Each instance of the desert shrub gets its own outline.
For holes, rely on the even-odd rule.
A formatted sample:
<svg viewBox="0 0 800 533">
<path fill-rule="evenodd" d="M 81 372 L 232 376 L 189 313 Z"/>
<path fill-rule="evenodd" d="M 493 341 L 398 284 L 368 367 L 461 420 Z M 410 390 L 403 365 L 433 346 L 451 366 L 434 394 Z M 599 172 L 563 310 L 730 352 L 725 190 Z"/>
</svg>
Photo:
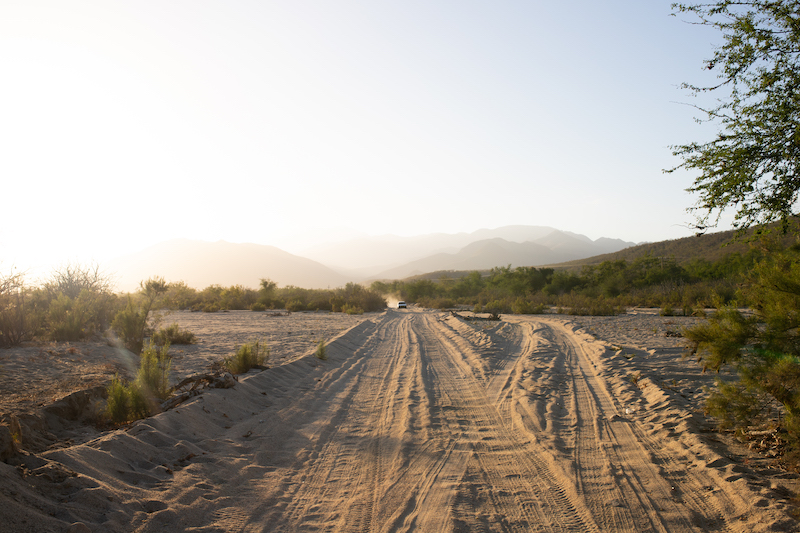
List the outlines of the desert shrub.
<svg viewBox="0 0 800 533">
<path fill-rule="evenodd" d="M 109 279 L 101 273 L 98 266 L 66 265 L 55 270 L 46 282 L 32 292 L 30 305 L 27 313 L 31 322 L 35 322 L 38 336 L 57 341 L 75 341 L 82 340 L 97 332 L 102 332 L 107 328 L 116 305 L 116 298 L 111 292 Z"/>
<path fill-rule="evenodd" d="M 85 288 L 77 297 L 70 297 L 63 293 L 58 294 L 49 304 L 46 315 L 46 326 L 47 336 L 53 341 L 78 341 L 89 337 L 93 334 L 105 329 L 107 317 L 110 309 L 110 295 L 92 293 Z"/>
<path fill-rule="evenodd" d="M 157 300 L 157 308 L 164 308 L 174 310 L 191 309 L 200 302 L 200 296 L 197 290 L 189 286 L 182 281 L 168 283 L 167 291 Z"/>
<path fill-rule="evenodd" d="M 126 348 L 135 353 L 140 353 L 144 345 L 144 338 L 150 335 L 151 330 L 155 328 L 155 324 L 149 324 L 150 312 L 156 300 L 168 290 L 167 285 L 163 278 L 153 278 L 140 283 L 140 291 L 136 299 L 129 295 L 126 306 L 116 314 L 111 326 L 113 331 L 119 336 Z"/>
<path fill-rule="evenodd" d="M 446 310 L 455 307 L 455 302 L 452 298 L 442 297 L 425 297 L 416 302 L 421 306 L 427 308 L 433 309 Z"/>
<path fill-rule="evenodd" d="M 169 344 L 159 349 L 150 342 L 143 352 L 140 361 L 140 366 L 135 381 L 130 383 L 125 382 L 116 375 L 107 389 L 108 395 L 106 414 L 115 424 L 120 424 L 149 416 L 157 407 L 158 402 L 170 396 L 169 376 L 171 367 L 171 361 L 168 355 Z"/>
<path fill-rule="evenodd" d="M 323 360 L 327 360 L 328 356 L 327 355 L 327 348 L 324 339 L 321 339 L 318 343 L 315 351 L 315 355 L 318 359 Z"/>
<path fill-rule="evenodd" d="M 156 345 L 160 346 L 169 345 L 188 345 L 196 343 L 196 336 L 191 332 L 187 330 L 182 330 L 177 323 L 174 323 L 166 328 L 162 328 L 155 332 L 151 338 L 152 342 Z"/>
<path fill-rule="evenodd" d="M 487 303 L 483 308 L 484 312 L 489 313 L 489 320 L 501 320 L 501 313 L 506 313 L 510 312 L 510 308 L 505 302 L 498 300 L 494 300 Z"/>
<path fill-rule="evenodd" d="M 252 304 L 256 302 L 258 295 L 256 291 L 246 288 L 241 285 L 236 285 L 223 289 L 220 295 L 220 304 L 221 309 L 230 310 L 244 310 L 249 309 Z"/>
<path fill-rule="evenodd" d="M 342 309 L 343 312 L 349 315 L 360 315 L 364 314 L 364 310 L 359 307 L 356 307 L 349 304 L 345 304 Z"/>
<path fill-rule="evenodd" d="M 511 307 L 506 301 L 502 300 L 492 300 L 487 303 L 484 307 L 484 312 L 490 313 L 489 320 L 500 320 L 502 313 L 506 314 L 511 312 Z"/>
<path fill-rule="evenodd" d="M 771 404 L 770 399 L 764 392 L 760 392 L 756 389 L 749 387 L 740 382 L 727 382 L 718 379 L 716 383 L 716 390 L 712 391 L 706 402 L 705 412 L 713 416 L 717 421 L 718 427 L 725 429 L 736 428 L 740 430 L 748 426 L 757 425 L 763 422 Z"/>
<path fill-rule="evenodd" d="M 342 312 L 343 308 L 346 303 L 345 298 L 341 295 L 335 294 L 330 297 L 329 303 L 333 312 Z"/>
<path fill-rule="evenodd" d="M 0 275 L 0 347 L 8 347 L 20 344 L 29 334 L 29 325 L 26 318 L 25 301 L 26 294 L 24 276 L 20 273 L 11 273 L 7 275 Z"/>
<path fill-rule="evenodd" d="M 52 297 L 62 294 L 73 300 L 85 291 L 96 294 L 110 293 L 111 283 L 109 276 L 101 272 L 99 265 L 95 264 L 89 265 L 83 265 L 70 263 L 54 269 L 49 279 L 43 286 L 44 290 L 50 293 Z"/>
<path fill-rule="evenodd" d="M 106 410 L 106 414 L 114 424 L 123 424 L 128 422 L 146 417 L 150 414 L 150 410 L 149 403 L 141 389 L 137 383 L 126 383 L 116 375 L 107 389 L 108 396 Z"/>
<path fill-rule="evenodd" d="M 48 311 L 49 325 L 49 335 L 52 341 L 76 341 L 81 340 L 84 336 L 84 332 L 83 307 L 80 302 L 74 300 L 63 294 L 59 294 L 55 299 L 51 301 Z"/>
<path fill-rule="evenodd" d="M 223 364 L 231 373 L 236 374 L 244 373 L 253 368 L 259 368 L 264 366 L 269 359 L 270 351 L 267 345 L 261 343 L 258 339 L 238 347 L 236 354 L 224 360 Z"/>
<path fill-rule="evenodd" d="M 512 305 L 511 309 L 514 314 L 540 314 L 545 313 L 548 307 L 544 303 L 536 304 L 529 300 L 518 297 Z"/>
<path fill-rule="evenodd" d="M 293 312 L 297 312 L 306 310 L 306 306 L 303 302 L 298 299 L 294 299 L 286 303 L 286 307 L 287 311 Z"/>
<path fill-rule="evenodd" d="M 147 313 L 143 308 L 135 303 L 133 297 L 127 296 L 127 305 L 117 313 L 112 323 L 112 329 L 120 339 L 125 347 L 134 353 L 141 353 L 143 346 L 147 323 Z"/>
<path fill-rule="evenodd" d="M 743 349 L 757 333 L 758 329 L 757 319 L 753 317 L 746 317 L 734 307 L 728 306 L 720 306 L 714 316 L 692 328 L 685 330 L 684 335 L 688 342 L 687 347 L 688 353 L 697 356 L 698 362 L 703 362 L 704 369 L 709 368 L 718 371 L 723 365 L 736 363 L 739 359 Z"/>
<path fill-rule="evenodd" d="M 109 417 L 114 423 L 119 424 L 128 421 L 130 414 L 130 401 L 127 387 L 118 376 L 115 376 L 107 389 L 108 398 L 106 411 Z"/>
<path fill-rule="evenodd" d="M 709 399 L 706 407 L 718 420 L 720 424 L 743 430 L 754 421 L 775 417 L 774 405 L 781 407 L 777 412 L 785 416 L 782 424 L 794 449 L 800 445 L 800 246 L 786 249 L 774 249 L 756 264 L 745 292 L 753 307 L 753 316 L 746 316 L 733 305 L 726 306 L 717 301 L 717 312 L 702 323 L 683 332 L 689 343 L 689 354 L 694 354 L 704 366 L 718 370 L 724 366 L 731 366 L 736 372 L 739 381 L 732 383 L 720 383 Z M 771 245 L 767 241 L 764 245 L 768 250 Z"/>
<path fill-rule="evenodd" d="M 562 312 L 570 315 L 579 316 L 612 316 L 625 313 L 625 309 L 618 304 L 616 299 L 601 297 L 602 296 L 592 297 L 581 295 L 564 295 L 558 299 L 558 305 Z"/>
<path fill-rule="evenodd" d="M 660 316 L 665 316 L 669 317 L 677 315 L 674 309 L 671 305 L 666 305 L 661 308 L 660 312 Z"/>
<path fill-rule="evenodd" d="M 265 303 L 258 301 L 260 302 L 255 302 L 250 306 L 250 310 L 254 312 L 261 312 L 266 311 L 267 308 Z"/>
<path fill-rule="evenodd" d="M 146 317 L 139 306 L 135 304 L 134 299 L 131 295 L 127 295 L 126 306 L 117 313 L 112 322 L 112 329 L 122 341 L 125 346 L 135 353 L 140 353 L 142 346 L 142 331 L 146 324 Z M 138 350 L 136 349 L 138 343 Z"/>
<path fill-rule="evenodd" d="M 152 396 L 161 400 L 166 399 L 170 394 L 169 377 L 171 366 L 171 359 L 168 354 L 169 346 L 169 342 L 160 348 L 150 341 L 141 354 L 140 365 L 136 381 L 148 397 Z"/>
</svg>

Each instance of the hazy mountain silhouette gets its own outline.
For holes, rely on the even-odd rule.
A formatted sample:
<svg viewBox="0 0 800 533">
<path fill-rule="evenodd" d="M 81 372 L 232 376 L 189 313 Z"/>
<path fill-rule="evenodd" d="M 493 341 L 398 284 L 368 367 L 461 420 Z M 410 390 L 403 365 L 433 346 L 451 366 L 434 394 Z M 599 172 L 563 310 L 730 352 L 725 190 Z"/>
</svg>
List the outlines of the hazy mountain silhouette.
<svg viewBox="0 0 800 533">
<path fill-rule="evenodd" d="M 617 251 L 634 245 L 634 243 L 605 238 L 594 241 L 584 236 L 552 229 L 549 233 L 534 240 L 526 242 L 512 242 L 503 238 L 490 238 L 471 243 L 454 253 L 439 253 L 385 270 L 374 276 L 377 279 L 400 279 L 430 272 L 446 270 L 484 270 L 499 266 L 538 266 L 564 262 Z"/>
<path fill-rule="evenodd" d="M 294 255 L 272 246 L 253 244 L 236 244 L 223 241 L 211 242 L 177 239 L 160 243 L 134 254 L 117 259 L 108 265 L 108 270 L 118 278 L 117 288 L 124 291 L 134 291 L 140 281 L 155 276 L 162 276 L 168 281 L 183 281 L 191 287 L 202 289 L 213 284 L 228 286 L 240 284 L 246 287 L 257 288 L 261 278 L 270 278 L 281 286 L 293 285 L 305 288 L 322 288 L 343 286 L 349 279 L 329 268 L 310 259 Z"/>
<path fill-rule="evenodd" d="M 493 230 L 485 229 L 470 233 L 446 234 L 440 233 L 411 237 L 386 236 L 358 238 L 312 251 L 310 258 L 292 254 L 273 246 L 254 244 L 237 244 L 220 241 L 214 243 L 184 239 L 169 240 L 111 262 L 106 268 L 118 278 L 117 288 L 124 291 L 135 291 L 139 282 L 154 276 L 164 277 L 168 281 L 183 281 L 194 288 L 201 289 L 213 284 L 225 286 L 238 285 L 257 289 L 261 278 L 268 278 L 282 286 L 293 285 L 305 288 L 341 287 L 350 281 L 362 282 L 374 279 L 397 279 L 440 270 L 478 270 L 501 266 L 538 266 L 563 262 L 617 251 L 634 244 L 615 239 L 600 239 L 593 241 L 585 236 L 541 226 L 507 226 Z"/>
<path fill-rule="evenodd" d="M 581 252 L 578 244 L 572 245 L 577 255 L 569 257 L 573 259 L 599 253 L 612 252 L 633 244 L 613 239 L 600 239 L 594 242 L 585 236 L 559 230 L 546 226 L 511 225 L 493 229 L 481 229 L 471 233 L 459 233 L 453 234 L 437 233 L 408 237 L 389 235 L 361 237 L 341 242 L 318 246 L 302 251 L 301 255 L 342 271 L 366 277 L 372 277 L 379 273 L 389 272 L 405 264 L 440 254 L 456 254 L 465 247 L 473 243 L 486 240 L 501 239 L 514 243 L 537 242 L 541 239 L 550 237 L 553 246 L 568 246 L 560 240 L 566 241 L 570 237 L 589 246 Z M 491 254 L 487 251 L 484 255 L 488 258 Z M 549 248 L 552 244 L 542 243 Z"/>
</svg>

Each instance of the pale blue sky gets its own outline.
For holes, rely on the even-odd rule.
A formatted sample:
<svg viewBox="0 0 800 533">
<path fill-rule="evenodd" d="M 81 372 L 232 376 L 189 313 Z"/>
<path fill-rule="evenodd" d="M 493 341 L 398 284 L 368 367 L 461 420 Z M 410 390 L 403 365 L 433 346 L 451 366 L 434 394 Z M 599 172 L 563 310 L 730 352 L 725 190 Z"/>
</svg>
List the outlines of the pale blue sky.
<svg viewBox="0 0 800 533">
<path fill-rule="evenodd" d="M 91 258 L 100 261 L 174 237 L 272 244 L 297 253 L 308 241 L 294 238 L 299 234 L 324 237 L 328 232 L 349 229 L 373 235 L 471 231 L 513 224 L 547 225 L 597 238 L 613 237 L 631 241 L 654 241 L 691 235 L 686 211 L 695 200 L 684 191 L 694 177 L 686 173 L 666 175 L 661 171 L 678 163 L 668 146 L 711 136 L 714 130 L 694 124 L 693 98 L 677 85 L 710 80 L 702 65 L 720 36 L 671 15 L 669 0 L 568 1 L 202 1 L 138 0 L 134 2 L 5 0 L 0 6 L 0 167 L 4 200 L 0 218 L 0 269 Z"/>
</svg>

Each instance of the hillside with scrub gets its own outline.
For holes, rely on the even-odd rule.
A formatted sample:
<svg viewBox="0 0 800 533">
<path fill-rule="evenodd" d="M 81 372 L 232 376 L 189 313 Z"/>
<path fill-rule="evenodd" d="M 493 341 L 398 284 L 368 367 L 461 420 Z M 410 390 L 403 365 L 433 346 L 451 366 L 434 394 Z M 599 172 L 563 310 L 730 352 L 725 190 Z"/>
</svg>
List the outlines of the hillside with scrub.
<svg viewBox="0 0 800 533">
<path fill-rule="evenodd" d="M 666 314 L 703 315 L 706 308 L 722 305 L 751 306 L 754 302 L 751 291 L 745 290 L 753 283 L 751 275 L 757 265 L 772 260 L 779 252 L 790 257 L 799 257 L 795 236 L 773 232 L 762 238 L 747 241 L 735 240 L 734 232 L 718 234 L 637 246 L 616 253 L 549 267 L 520 267 L 500 266 L 487 271 L 457 272 L 447 271 L 401 280 L 375 282 L 370 286 L 378 292 L 396 294 L 398 298 L 428 307 L 441 308 L 468 306 L 480 310 L 522 314 L 539 313 L 552 309 L 561 313 L 605 315 L 622 313 L 628 307 L 659 307 Z"/>
</svg>

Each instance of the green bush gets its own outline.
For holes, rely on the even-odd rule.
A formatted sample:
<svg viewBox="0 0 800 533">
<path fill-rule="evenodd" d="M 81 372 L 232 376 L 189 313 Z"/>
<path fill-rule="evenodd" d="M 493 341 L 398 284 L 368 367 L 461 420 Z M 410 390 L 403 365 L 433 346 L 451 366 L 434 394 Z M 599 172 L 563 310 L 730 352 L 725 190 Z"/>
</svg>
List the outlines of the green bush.
<svg viewBox="0 0 800 533">
<path fill-rule="evenodd" d="M 666 305 L 661 308 L 660 312 L 660 316 L 665 316 L 669 317 L 677 315 L 675 311 L 671 305 Z"/>
<path fill-rule="evenodd" d="M 164 401 L 170 394 L 169 376 L 171 368 L 171 359 L 168 354 L 169 342 L 159 348 L 151 342 L 144 349 L 141 356 L 139 369 L 136 382 L 142 389 L 148 397 L 154 397 Z"/>
<path fill-rule="evenodd" d="M 106 412 L 109 417 L 114 423 L 119 424 L 127 422 L 130 416 L 130 399 L 128 389 L 117 374 L 113 379 L 107 390 L 108 395 Z"/>
<path fill-rule="evenodd" d="M 250 306 L 250 310 L 256 312 L 261 312 L 266 311 L 266 304 L 262 302 L 255 302 Z"/>
<path fill-rule="evenodd" d="M 223 364 L 231 373 L 236 374 L 244 373 L 253 368 L 262 368 L 269 359 L 270 351 L 266 344 L 262 344 L 259 340 L 256 340 L 238 347 L 236 354 L 224 360 Z"/>
<path fill-rule="evenodd" d="M 29 326 L 26 314 L 25 298 L 28 293 L 25 289 L 24 276 L 19 273 L 5 275 L 0 275 L 0 347 L 11 347 L 19 344 L 29 336 Z"/>
<path fill-rule="evenodd" d="M 128 295 L 126 306 L 116 314 L 112 323 L 112 329 L 122 341 L 126 348 L 137 354 L 142 351 L 145 337 L 149 336 L 153 328 L 148 322 L 151 310 L 156 300 L 169 289 L 166 283 L 162 278 L 153 278 L 140 283 L 140 291 L 136 301 L 132 296 Z"/>
<path fill-rule="evenodd" d="M 170 345 L 188 345 L 196 343 L 196 336 L 191 332 L 187 330 L 181 330 L 177 323 L 173 323 L 173 324 L 165 328 L 160 329 L 154 333 L 151 339 L 153 343 L 159 346 Z"/>
<path fill-rule="evenodd" d="M 48 281 L 35 291 L 33 313 L 37 315 L 41 336 L 56 341 L 76 341 L 83 340 L 98 332 L 105 331 L 113 314 L 116 300 L 111 291 L 109 278 L 101 273 L 98 266 L 87 267 L 79 265 L 66 265 L 55 270 Z"/>
<path fill-rule="evenodd" d="M 708 399 L 707 410 L 717 418 L 721 426 L 734 427 L 740 431 L 759 421 L 783 418 L 782 426 L 786 430 L 790 448 L 796 451 L 800 445 L 800 246 L 785 249 L 774 249 L 755 265 L 749 284 L 745 287 L 744 296 L 753 303 L 753 316 L 748 316 L 739 311 L 735 305 L 723 305 L 717 300 L 717 312 L 698 325 L 684 331 L 684 337 L 689 340 L 689 354 L 694 354 L 705 367 L 717 370 L 728 365 L 735 370 L 739 378 L 737 382 L 721 383 Z M 770 242 L 764 242 L 765 248 L 770 249 Z"/>
<path fill-rule="evenodd" d="M 315 355 L 318 359 L 323 360 L 327 360 L 328 356 L 327 355 L 327 348 L 324 339 L 321 339 L 318 343 L 316 348 Z"/>
<path fill-rule="evenodd" d="M 341 311 L 349 315 L 362 315 L 364 314 L 364 310 L 359 307 L 356 307 L 349 304 L 344 304 Z"/>
<path fill-rule="evenodd" d="M 489 314 L 489 320 L 501 320 L 501 313 L 507 313 L 511 312 L 511 308 L 507 305 L 505 301 L 497 300 L 493 300 L 484 305 L 484 311 Z"/>
<path fill-rule="evenodd" d="M 149 416 L 150 410 L 147 399 L 138 384 L 134 383 L 127 384 L 118 377 L 120 376 L 115 376 L 107 389 L 108 395 L 106 413 L 113 423 L 118 424 L 122 424 Z"/>
<path fill-rule="evenodd" d="M 545 313 L 548 307 L 544 304 L 534 304 L 532 301 L 521 298 L 517 298 L 512 305 L 511 309 L 514 314 L 541 314 Z"/>
<path fill-rule="evenodd" d="M 125 382 L 116 375 L 107 389 L 108 396 L 106 409 L 106 413 L 113 423 L 121 424 L 146 417 L 157 408 L 158 402 L 167 399 L 171 393 L 169 378 L 171 363 L 168 353 L 168 344 L 159 349 L 150 342 L 142 354 L 136 380 L 130 384 Z"/>
<path fill-rule="evenodd" d="M 76 297 L 70 297 L 63 293 L 59 293 L 49 304 L 46 315 L 46 327 L 50 340 L 71 342 L 84 340 L 105 327 L 110 301 L 109 294 L 94 294 L 85 289 Z"/>
<path fill-rule="evenodd" d="M 143 347 L 147 323 L 147 314 L 145 310 L 134 302 L 134 298 L 128 295 L 126 307 L 119 311 L 112 322 L 112 329 L 120 339 L 127 349 L 136 354 L 140 353 Z"/>
<path fill-rule="evenodd" d="M 306 311 L 306 306 L 303 302 L 298 299 L 294 299 L 286 303 L 286 307 L 287 311 L 292 312 Z"/>
</svg>

